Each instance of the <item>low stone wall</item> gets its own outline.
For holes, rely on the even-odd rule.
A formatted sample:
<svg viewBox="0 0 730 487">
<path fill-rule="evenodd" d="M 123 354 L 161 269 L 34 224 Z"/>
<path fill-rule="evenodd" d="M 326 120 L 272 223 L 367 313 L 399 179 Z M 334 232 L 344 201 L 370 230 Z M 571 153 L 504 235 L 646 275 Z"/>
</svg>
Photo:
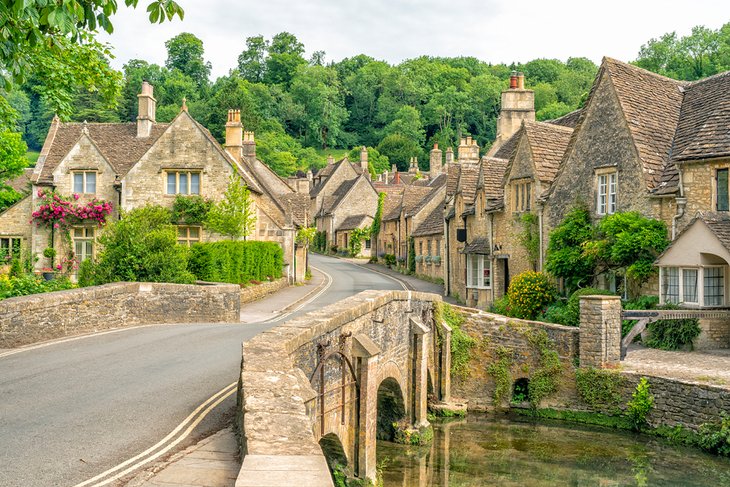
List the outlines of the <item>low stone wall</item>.
<svg viewBox="0 0 730 487">
<path fill-rule="evenodd" d="M 263 282 L 259 284 L 240 288 L 240 301 L 241 305 L 259 300 L 284 288 L 289 285 L 287 277 L 283 277 L 277 280 L 269 282 Z"/>
<path fill-rule="evenodd" d="M 104 285 L 18 297 L 0 301 L 0 348 L 12 348 L 41 341 L 109 329 L 147 324 L 239 322 L 240 318 L 240 288 L 236 285 L 220 285 L 204 286 L 158 283 L 114 283 Z"/>
<path fill-rule="evenodd" d="M 510 392 L 500 402 L 499 407 L 508 406 L 514 381 L 521 378 L 530 378 L 531 374 L 539 368 L 540 353 L 529 339 L 543 330 L 555 346 L 561 361 L 563 372 L 562 383 L 574 383 L 573 365 L 579 353 L 579 328 L 570 327 L 517 319 L 489 313 L 470 308 L 453 306 L 464 315 L 466 319 L 461 329 L 475 340 L 475 346 L 472 347 L 468 373 L 465 377 L 452 376 L 452 392 L 454 396 L 468 400 L 469 410 L 484 410 L 494 408 L 496 383 L 495 378 L 488 370 L 488 365 L 498 361 L 505 353 L 509 356 Z M 571 389 L 561 389 L 557 394 L 546 399 L 544 405 L 554 407 L 566 407 L 575 403 L 575 387 Z"/>
<path fill-rule="evenodd" d="M 720 349 L 725 349 L 730 348 L 730 323 L 727 319 L 721 318 L 702 318 L 700 321 L 701 334 L 693 341 L 693 346 L 695 350 Z"/>
</svg>

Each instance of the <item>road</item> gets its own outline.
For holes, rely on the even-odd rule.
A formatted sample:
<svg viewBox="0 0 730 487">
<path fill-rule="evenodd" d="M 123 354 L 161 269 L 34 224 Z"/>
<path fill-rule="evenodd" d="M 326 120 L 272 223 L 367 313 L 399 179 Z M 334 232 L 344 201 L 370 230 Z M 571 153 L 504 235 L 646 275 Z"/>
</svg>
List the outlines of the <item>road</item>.
<svg viewBox="0 0 730 487">
<path fill-rule="evenodd" d="M 364 290 L 373 289 L 402 289 L 401 285 L 392 279 L 341 260 L 316 255 L 310 260 L 313 265 L 331 276 L 333 285 L 315 299 L 294 313 L 265 323 L 168 325 L 135 328 L 112 333 L 94 335 L 0 358 L 0 486 L 72 486 L 91 478 L 139 454 L 165 437 L 201 404 L 217 392 L 237 380 L 240 364 L 241 342 L 287 319 L 327 305 Z M 220 427 L 229 418 L 235 403 L 235 394 L 220 404 L 196 429 L 194 433 L 201 435 Z M 269 301 L 271 307 L 286 306 L 274 298 Z"/>
</svg>

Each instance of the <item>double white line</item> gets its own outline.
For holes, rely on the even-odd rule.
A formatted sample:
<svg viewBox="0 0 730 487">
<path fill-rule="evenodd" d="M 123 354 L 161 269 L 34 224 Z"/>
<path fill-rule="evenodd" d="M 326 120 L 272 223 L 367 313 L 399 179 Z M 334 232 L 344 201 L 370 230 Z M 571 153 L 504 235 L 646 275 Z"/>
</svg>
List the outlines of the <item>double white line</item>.
<svg viewBox="0 0 730 487">
<path fill-rule="evenodd" d="M 218 405 L 237 391 L 237 383 L 233 382 L 209 398 L 196 409 L 169 434 L 158 443 L 136 456 L 90 479 L 73 487 L 99 487 L 104 486 L 129 474 L 167 453 L 187 437 L 204 418 Z"/>
</svg>

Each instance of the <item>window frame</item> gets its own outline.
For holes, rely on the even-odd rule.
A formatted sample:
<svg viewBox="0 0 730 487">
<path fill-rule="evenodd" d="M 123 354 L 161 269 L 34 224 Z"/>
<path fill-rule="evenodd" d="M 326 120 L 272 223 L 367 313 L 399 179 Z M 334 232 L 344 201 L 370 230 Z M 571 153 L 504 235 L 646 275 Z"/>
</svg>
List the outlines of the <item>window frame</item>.
<svg viewBox="0 0 730 487">
<path fill-rule="evenodd" d="M 469 289 L 491 289 L 493 280 L 492 269 L 492 262 L 488 255 L 481 254 L 466 254 L 467 258 L 467 283 L 466 287 Z M 485 275 L 488 282 L 488 284 L 484 285 Z M 477 282 L 475 286 L 474 279 L 476 276 Z M 476 261 L 476 267 L 475 269 L 474 261 Z"/>
<path fill-rule="evenodd" d="M 528 212 L 531 211 L 532 205 L 532 179 L 518 179 L 511 182 L 512 190 L 514 194 L 514 200 L 512 211 L 518 213 Z"/>
<path fill-rule="evenodd" d="M 202 227 L 198 225 L 176 225 L 177 231 L 177 243 L 180 245 L 184 245 L 190 247 L 195 243 L 200 243 L 202 240 Z M 190 237 L 190 231 L 193 227 L 198 230 L 198 234 L 197 238 Z M 180 230 L 185 230 L 185 235 L 184 237 L 180 235 Z"/>
<path fill-rule="evenodd" d="M 618 171 L 613 168 L 609 170 L 597 171 L 596 174 L 595 198 L 597 215 L 610 215 L 617 212 L 618 200 Z"/>
<path fill-rule="evenodd" d="M 724 211 L 722 212 L 730 211 L 730 170 L 726 167 L 715 168 L 715 188 L 714 203 L 715 211 Z M 720 173 L 726 174 L 725 175 L 725 207 L 724 209 L 720 209 Z"/>
<path fill-rule="evenodd" d="M 23 244 L 24 238 L 20 236 L 8 235 L 2 235 L 0 238 L 0 259 L 5 259 L 10 261 L 17 257 L 21 257 L 24 245 Z M 17 240 L 17 255 L 15 255 L 15 247 L 12 243 Z M 7 240 L 7 246 L 5 247 L 2 246 L 2 241 Z M 7 253 L 4 252 L 4 249 L 8 249 Z M 0 264 L 3 262 L 0 260 Z"/>
<path fill-rule="evenodd" d="M 672 303 L 677 304 L 700 308 L 718 308 L 725 307 L 727 302 L 727 292 L 728 266 L 723 264 L 716 265 L 688 266 L 664 266 L 660 267 L 660 280 L 659 284 L 660 300 L 660 304 Z M 707 269 L 721 269 L 722 276 L 720 280 L 722 292 L 722 301 L 718 304 L 708 304 L 707 299 L 705 283 Z M 696 301 L 690 301 L 686 299 L 685 284 L 685 273 L 689 271 L 694 271 L 697 273 L 696 294 Z M 676 271 L 677 275 L 677 301 L 667 299 L 665 283 L 667 275 Z"/>
<path fill-rule="evenodd" d="M 72 192 L 76 194 L 88 194 L 92 195 L 97 194 L 98 182 L 98 171 L 94 170 L 72 170 L 71 173 L 71 182 Z M 89 181 L 89 175 L 93 175 L 94 183 L 94 191 L 88 191 Z M 76 176 L 81 174 L 81 191 L 77 190 L 76 185 Z"/>
<path fill-rule="evenodd" d="M 93 259 L 96 253 L 96 228 L 92 226 L 76 226 L 72 228 L 71 233 L 74 255 L 78 260 L 79 263 L 90 258 Z M 91 244 L 90 256 L 85 244 L 82 248 L 82 252 L 80 254 L 77 250 L 77 243 Z M 83 236 L 76 236 L 76 230 L 83 230 Z M 90 232 L 92 236 L 88 236 Z"/>
<path fill-rule="evenodd" d="M 167 169 L 163 171 L 164 176 L 163 181 L 163 188 L 165 196 L 175 197 L 179 195 L 188 196 L 198 196 L 202 195 L 202 170 L 192 169 Z M 170 176 L 175 174 L 175 193 L 170 193 Z M 180 183 L 181 175 L 185 175 L 185 180 L 186 192 L 181 192 Z M 192 193 L 193 185 L 193 176 L 197 174 L 197 193 Z"/>
</svg>

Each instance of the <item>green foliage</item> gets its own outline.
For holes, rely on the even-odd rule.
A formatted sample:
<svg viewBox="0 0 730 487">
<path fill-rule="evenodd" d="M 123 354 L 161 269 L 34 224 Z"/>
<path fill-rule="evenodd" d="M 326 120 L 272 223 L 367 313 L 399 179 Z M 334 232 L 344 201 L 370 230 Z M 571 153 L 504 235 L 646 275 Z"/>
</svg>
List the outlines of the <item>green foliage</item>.
<svg viewBox="0 0 730 487">
<path fill-rule="evenodd" d="M 502 297 L 494 300 L 490 306 L 489 311 L 492 313 L 501 315 L 506 316 L 510 316 L 509 311 L 509 297 L 506 295 Z"/>
<path fill-rule="evenodd" d="M 415 429 L 409 426 L 407 422 L 397 422 L 392 424 L 395 431 L 393 441 L 395 443 L 414 446 L 422 446 L 430 444 L 433 440 L 433 428 L 431 425 Z"/>
<path fill-rule="evenodd" d="M 648 347 L 666 350 L 677 350 L 687 346 L 692 346 L 693 340 L 698 337 L 701 332 L 699 321 L 700 320 L 695 318 L 668 320 L 660 320 L 650 323 L 647 327 L 649 337 L 642 343 Z M 678 309 L 677 305 L 663 305 L 661 309 Z"/>
<path fill-rule="evenodd" d="M 307 228 L 302 228 L 298 229 L 295 240 L 298 245 L 307 248 L 314 243 L 317 235 L 316 227 L 309 227 Z"/>
<path fill-rule="evenodd" d="M 384 201 L 386 197 L 386 193 L 380 192 L 378 195 L 378 200 L 377 207 L 373 222 L 370 227 L 371 231 L 370 238 L 375 242 L 377 238 L 380 231 L 382 220 L 382 216 Z"/>
<path fill-rule="evenodd" d="M 520 221 L 522 225 L 522 231 L 519 236 L 519 242 L 527 252 L 528 258 L 533 269 L 536 270 L 540 254 L 540 238 L 538 216 L 532 213 L 523 213 L 520 217 Z"/>
<path fill-rule="evenodd" d="M 408 265 L 408 272 L 411 274 L 415 273 L 416 268 L 415 253 L 415 240 L 413 236 L 409 236 L 408 244 L 409 246 L 407 267 Z"/>
<path fill-rule="evenodd" d="M 181 33 L 165 42 L 168 55 L 166 62 L 166 67 L 172 70 L 177 70 L 195 81 L 199 90 L 207 87 L 209 75 L 212 67 L 210 63 L 205 61 L 203 57 L 204 53 L 203 42 L 193 34 L 187 33 Z"/>
<path fill-rule="evenodd" d="M 21 134 L 13 132 L 8 129 L 0 130 L 0 213 L 4 210 L 20 200 L 24 196 L 4 183 L 22 174 L 24 169 L 29 165 L 25 155 L 28 148 L 21 138 Z M 2 121 L 0 118 L 0 127 L 2 127 Z"/>
<path fill-rule="evenodd" d="M 531 346 L 538 353 L 538 367 L 533 372 L 530 377 L 528 391 L 528 397 L 531 405 L 534 409 L 540 404 L 542 400 L 558 391 L 560 382 L 560 376 L 562 372 L 562 365 L 554 343 L 548 336 L 544 329 L 534 330 L 527 333 L 526 337 Z"/>
<path fill-rule="evenodd" d="M 550 303 L 555 299 L 555 291 L 546 274 L 530 271 L 526 271 L 514 277 L 511 282 L 507 294 L 511 316 L 523 319 L 533 319 Z"/>
<path fill-rule="evenodd" d="M 632 424 L 633 429 L 639 431 L 647 425 L 647 417 L 654 405 L 654 397 L 650 392 L 650 385 L 647 379 L 642 377 L 637 385 L 636 389 L 632 394 L 632 399 L 627 403 L 625 415 Z"/>
<path fill-rule="evenodd" d="M 313 247 L 315 251 L 323 253 L 327 252 L 327 234 L 325 230 L 320 232 L 316 232 L 313 243 Z"/>
<path fill-rule="evenodd" d="M 386 266 L 393 267 L 396 265 L 396 258 L 394 254 L 384 254 L 383 259 L 384 259 L 384 263 Z"/>
<path fill-rule="evenodd" d="M 177 195 L 173 203 L 171 217 L 172 224 L 181 224 L 190 225 L 203 224 L 206 220 L 213 203 L 209 200 L 197 195 L 188 196 L 184 195 Z"/>
<path fill-rule="evenodd" d="M 420 160 L 424 160 L 422 149 L 418 146 L 416 142 L 400 134 L 392 134 L 383 138 L 377 147 L 378 152 L 387 158 L 392 164 L 396 164 L 399 171 L 407 171 L 409 167 L 409 162 L 412 157 L 419 157 Z"/>
<path fill-rule="evenodd" d="M 364 239 L 370 238 L 371 232 L 370 226 L 362 228 L 356 228 L 352 230 L 349 236 L 348 243 L 348 249 L 349 253 L 353 258 L 359 255 L 362 249 L 362 244 Z"/>
<path fill-rule="evenodd" d="M 451 373 L 456 377 L 463 379 L 469 376 L 469 363 L 471 359 L 471 353 L 472 349 L 476 344 L 476 340 L 470 336 L 464 331 L 461 328 L 465 321 L 463 314 L 448 304 L 441 302 L 436 302 L 434 305 L 434 321 L 438 323 L 444 322 L 452 329 L 451 340 Z"/>
<path fill-rule="evenodd" d="M 497 360 L 487 365 L 487 373 L 494 379 L 495 387 L 493 397 L 493 404 L 498 408 L 510 394 L 512 383 L 511 367 L 512 363 L 512 354 L 510 350 L 500 345 L 496 350 Z"/>
<path fill-rule="evenodd" d="M 70 289 L 76 287 L 67 277 L 57 277 L 49 281 L 37 276 L 30 274 L 21 274 L 14 277 L 0 276 L 0 300 L 20 296 L 56 291 Z"/>
<path fill-rule="evenodd" d="M 221 241 L 195 244 L 191 247 L 189 268 L 191 273 L 199 280 L 214 282 L 225 282 L 237 284 L 245 284 L 252 281 L 260 281 L 277 279 L 282 277 L 283 253 L 281 246 L 274 242 L 252 241 Z"/>
<path fill-rule="evenodd" d="M 715 422 L 702 424 L 698 430 L 699 439 L 698 443 L 700 447 L 710 452 L 724 456 L 730 456 L 730 415 L 722 410 L 720 420 Z"/>
<path fill-rule="evenodd" d="M 100 284 L 119 281 L 152 282 L 192 283 L 195 277 L 187 271 L 188 257 L 188 249 L 177 244 L 177 228 L 170 224 L 170 210 L 157 206 L 146 206 L 123 213 L 120 220 L 107 223 L 98 239 L 101 249 L 96 263 L 85 264 L 80 271 L 80 280 L 87 284 Z"/>
<path fill-rule="evenodd" d="M 230 179 L 227 189 L 222 200 L 213 204 L 208 212 L 205 224 L 212 231 L 233 238 L 248 237 L 253 231 L 256 219 L 256 212 L 249 190 L 240 177 L 235 173 Z"/>
<path fill-rule="evenodd" d="M 549 242 L 546 257 L 546 270 L 555 277 L 563 279 L 567 291 L 571 293 L 578 288 L 592 282 L 595 265 L 595 259 L 589 255 L 584 255 L 582 250 L 585 243 L 592 239 L 594 233 L 589 210 L 586 206 L 578 205 L 567 214 L 564 219 L 549 235 Z"/>
<path fill-rule="evenodd" d="M 619 406 L 622 398 L 620 392 L 622 387 L 626 382 L 624 377 L 618 371 L 606 369 L 597 369 L 592 368 L 580 368 L 576 369 L 576 387 L 579 395 L 583 401 L 594 409 L 601 410 L 607 410 L 614 412 Z"/>
<path fill-rule="evenodd" d="M 559 299 L 547 306 L 544 312 L 540 313 L 536 319 L 538 321 L 549 323 L 568 325 L 570 321 L 568 314 L 568 310 L 567 301 Z"/>
</svg>

